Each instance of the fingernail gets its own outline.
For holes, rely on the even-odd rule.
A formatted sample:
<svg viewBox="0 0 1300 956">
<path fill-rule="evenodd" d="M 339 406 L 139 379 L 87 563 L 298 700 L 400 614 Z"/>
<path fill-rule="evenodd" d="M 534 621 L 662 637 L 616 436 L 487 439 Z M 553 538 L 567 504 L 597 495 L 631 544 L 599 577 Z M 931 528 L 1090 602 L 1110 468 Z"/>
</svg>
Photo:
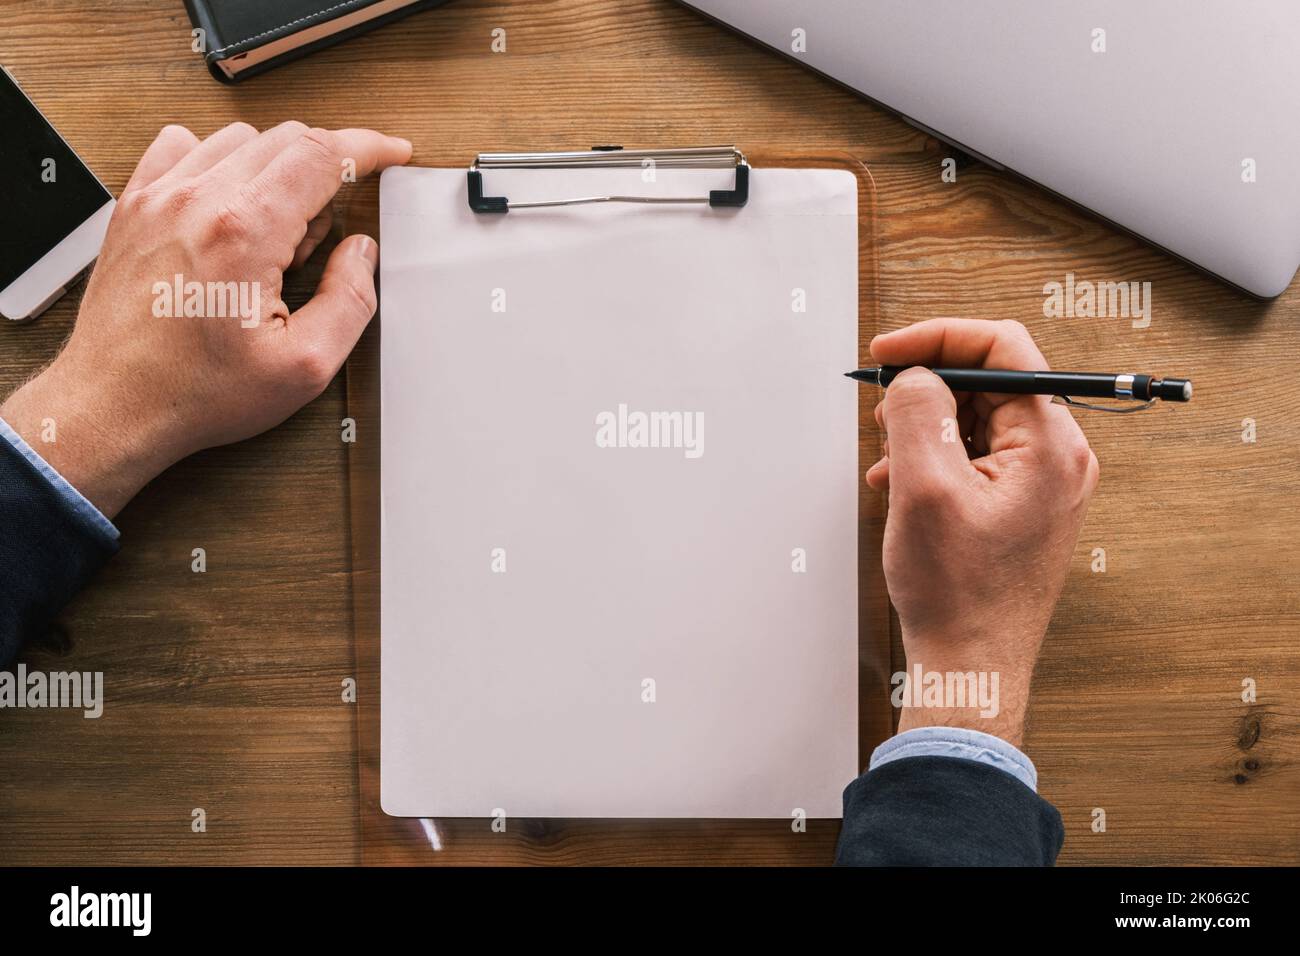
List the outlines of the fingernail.
<svg viewBox="0 0 1300 956">
<path fill-rule="evenodd" d="M 350 254 L 359 256 L 366 260 L 372 270 L 377 266 L 379 253 L 377 243 L 369 235 L 360 235 L 353 243 L 350 250 Z"/>
<path fill-rule="evenodd" d="M 396 142 L 403 145 L 408 150 L 413 151 L 413 145 L 411 141 L 402 137 L 389 137 Z"/>
</svg>

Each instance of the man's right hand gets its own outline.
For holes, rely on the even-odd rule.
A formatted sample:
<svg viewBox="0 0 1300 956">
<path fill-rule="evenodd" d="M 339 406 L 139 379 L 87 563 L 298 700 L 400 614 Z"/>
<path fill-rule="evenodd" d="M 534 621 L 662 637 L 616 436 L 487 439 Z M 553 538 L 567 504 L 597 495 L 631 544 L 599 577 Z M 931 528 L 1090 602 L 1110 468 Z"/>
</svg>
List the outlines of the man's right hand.
<svg viewBox="0 0 1300 956">
<path fill-rule="evenodd" d="M 981 718 L 978 709 L 903 708 L 899 731 L 926 725 L 950 725 L 985 731 L 1019 746 L 1034 663 L 1060 592 L 1099 472 L 1097 460 L 1071 413 L 1045 396 L 952 393 L 937 376 L 923 368 L 911 368 L 895 378 L 876 408 L 876 420 L 886 431 L 885 456 L 866 473 L 870 487 L 890 492 L 882 560 L 889 593 L 899 616 L 909 669 L 919 666 L 926 672 L 998 672 L 1000 704 L 997 717 Z M 1015 322 L 936 319 L 877 337 L 871 343 L 872 358 L 882 365 L 1046 370 L 1049 366 L 1023 325 Z"/>
</svg>

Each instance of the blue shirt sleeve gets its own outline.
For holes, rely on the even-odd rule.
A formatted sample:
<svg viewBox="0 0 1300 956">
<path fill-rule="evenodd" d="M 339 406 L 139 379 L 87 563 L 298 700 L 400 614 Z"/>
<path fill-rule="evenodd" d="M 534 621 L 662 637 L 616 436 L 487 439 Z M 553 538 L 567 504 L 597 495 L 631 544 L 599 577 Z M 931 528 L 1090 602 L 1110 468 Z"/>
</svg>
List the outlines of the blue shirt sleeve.
<svg viewBox="0 0 1300 956">
<path fill-rule="evenodd" d="M 1032 761 L 1019 749 L 998 737 L 977 731 L 952 727 L 933 726 L 910 729 L 888 740 L 875 749 L 870 760 L 868 770 L 873 770 L 890 762 L 906 758 L 931 756 L 952 757 L 970 760 L 996 768 L 1012 776 L 1036 794 L 1037 774 Z"/>
<path fill-rule="evenodd" d="M 0 435 L 18 451 L 53 488 L 70 511 L 85 522 L 87 526 L 107 543 L 116 543 L 120 536 L 118 529 L 87 499 L 81 494 L 52 467 L 17 433 L 4 420 L 0 418 Z"/>
</svg>

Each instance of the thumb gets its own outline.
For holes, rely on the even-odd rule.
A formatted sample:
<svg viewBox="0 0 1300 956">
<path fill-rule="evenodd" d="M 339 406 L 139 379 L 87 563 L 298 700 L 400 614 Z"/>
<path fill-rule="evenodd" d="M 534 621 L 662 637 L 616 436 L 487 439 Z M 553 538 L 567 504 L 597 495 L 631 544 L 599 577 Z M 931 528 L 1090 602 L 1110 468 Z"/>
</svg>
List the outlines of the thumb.
<svg viewBox="0 0 1300 956">
<path fill-rule="evenodd" d="M 313 353 L 333 359 L 340 366 L 359 338 L 378 307 L 374 273 L 378 260 L 378 246 L 372 238 L 362 233 L 346 237 L 333 251 L 325 266 L 315 295 L 291 317 L 289 325 L 293 332 L 310 340 Z"/>
<path fill-rule="evenodd" d="M 890 494 L 918 489 L 935 481 L 950 483 L 971 468 L 957 421 L 956 399 L 943 381 L 927 369 L 916 367 L 901 372 L 888 387 L 883 402 L 882 421 L 888 436 Z"/>
</svg>

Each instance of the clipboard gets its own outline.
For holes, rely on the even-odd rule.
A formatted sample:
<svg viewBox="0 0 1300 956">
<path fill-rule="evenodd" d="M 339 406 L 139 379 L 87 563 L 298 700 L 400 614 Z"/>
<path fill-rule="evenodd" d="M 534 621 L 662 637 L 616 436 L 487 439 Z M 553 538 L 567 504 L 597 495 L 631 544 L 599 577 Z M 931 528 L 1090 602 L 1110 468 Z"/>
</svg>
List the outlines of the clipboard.
<svg viewBox="0 0 1300 956">
<path fill-rule="evenodd" d="M 552 833 L 561 832 L 583 862 L 622 862 L 630 835 L 672 832 L 696 847 L 696 859 L 721 861 L 754 860 L 756 855 L 792 862 L 802 859 L 827 859 L 837 822 L 810 820 L 800 829 L 782 821 L 616 820 L 510 819 L 502 833 L 489 818 L 398 818 L 385 814 L 380 805 L 379 742 L 379 424 L 379 348 L 383 310 L 379 314 L 347 365 L 347 410 L 358 440 L 348 445 L 353 557 L 353 602 L 357 660 L 360 809 L 363 861 L 368 863 L 467 862 L 515 862 L 537 858 Z M 874 187 L 867 169 L 849 157 L 835 153 L 811 156 L 760 155 L 751 160 L 734 147 L 662 150 L 628 150 L 602 146 L 578 153 L 482 153 L 464 173 L 464 201 L 477 217 L 538 215 L 532 211 L 601 204 L 626 206 L 629 216 L 635 208 L 653 205 L 707 206 L 723 215 L 744 216 L 752 169 L 841 169 L 857 177 L 859 358 L 877 327 L 874 239 Z M 891 733 L 889 611 L 879 562 L 884 502 L 860 482 L 858 497 L 858 732 L 859 770 L 874 746 Z M 595 175 L 578 188 L 560 189 L 582 171 L 646 167 L 727 170 L 727 181 L 707 190 L 651 194 L 611 193 Z M 520 197 L 499 188 L 505 169 L 553 170 L 558 188 Z M 879 455 L 879 441 L 866 396 L 858 398 L 859 474 Z M 374 206 L 360 216 L 349 215 L 348 231 L 374 231 Z M 366 202 L 362 193 L 352 207 Z"/>
</svg>

